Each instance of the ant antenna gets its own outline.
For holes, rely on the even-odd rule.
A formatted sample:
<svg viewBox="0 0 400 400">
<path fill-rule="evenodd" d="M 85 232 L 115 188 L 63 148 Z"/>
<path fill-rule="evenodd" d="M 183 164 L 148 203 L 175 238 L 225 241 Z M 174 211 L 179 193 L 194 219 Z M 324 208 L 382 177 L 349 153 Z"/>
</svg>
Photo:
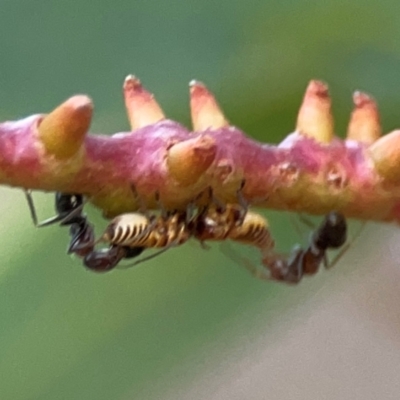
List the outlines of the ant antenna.
<svg viewBox="0 0 400 400">
<path fill-rule="evenodd" d="M 59 214 L 49 218 L 41 222 L 38 221 L 36 209 L 34 204 L 32 195 L 32 191 L 30 190 L 23 189 L 28 205 L 30 211 L 31 217 L 35 227 L 39 227 L 37 228 L 48 226 L 56 223 L 60 223 L 61 225 L 77 215 L 81 214 L 84 207 L 88 200 L 89 199 L 85 197 L 82 203 L 75 208 L 66 215 Z"/>
</svg>

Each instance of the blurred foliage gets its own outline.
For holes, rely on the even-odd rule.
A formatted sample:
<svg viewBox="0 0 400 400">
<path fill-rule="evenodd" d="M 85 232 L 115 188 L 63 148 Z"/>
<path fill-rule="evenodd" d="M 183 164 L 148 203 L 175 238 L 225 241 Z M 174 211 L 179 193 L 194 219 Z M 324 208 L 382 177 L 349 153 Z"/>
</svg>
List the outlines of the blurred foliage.
<svg viewBox="0 0 400 400">
<path fill-rule="evenodd" d="M 400 77 L 400 3 L 394 0 L 375 2 L 369 0 L 315 2 L 303 0 L 163 1 L 136 2 L 121 0 L 92 2 L 72 0 L 67 2 L 2 0 L 0 18 L 0 116 L 3 121 L 50 110 L 70 95 L 84 92 L 93 97 L 96 107 L 93 131 L 105 133 L 127 130 L 128 126 L 122 103 L 121 84 L 126 74 L 135 73 L 157 98 L 170 118 L 189 124 L 187 84 L 193 78 L 204 81 L 214 93 L 232 122 L 261 141 L 277 142 L 293 129 L 297 110 L 308 81 L 313 78 L 325 79 L 331 87 L 338 132 L 343 134 L 351 107 L 351 92 L 357 88 L 372 93 L 379 102 L 385 129 L 393 129 L 398 121 Z M 301 290 L 258 282 L 222 254 L 215 245 L 210 252 L 203 251 L 196 243 L 172 250 L 139 268 L 100 276 L 85 271 L 78 262 L 66 256 L 67 230 L 56 227 L 34 231 L 21 192 L 3 189 L 2 209 L 0 290 L 0 375 L 2 379 L 0 395 L 1 400 L 38 399 L 158 399 L 187 384 L 211 362 L 218 363 L 233 341 L 242 335 L 251 338 L 265 320 L 276 321 L 288 307 L 305 299 L 329 278 L 327 273 L 308 291 L 307 281 Z M 286 216 L 268 213 L 274 234 L 280 247 L 286 249 L 299 240 Z M 52 213 L 52 195 L 39 196 L 39 211 L 44 217 Z M 250 249 L 235 248 L 256 261 L 258 254 Z M 100 228 L 105 222 L 91 209 L 91 216 Z"/>
</svg>

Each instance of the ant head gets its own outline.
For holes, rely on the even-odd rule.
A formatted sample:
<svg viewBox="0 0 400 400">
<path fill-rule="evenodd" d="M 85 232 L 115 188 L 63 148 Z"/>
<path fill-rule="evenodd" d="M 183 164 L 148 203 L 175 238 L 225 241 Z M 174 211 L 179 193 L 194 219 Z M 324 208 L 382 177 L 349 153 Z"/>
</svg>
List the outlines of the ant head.
<svg viewBox="0 0 400 400">
<path fill-rule="evenodd" d="M 321 226 L 317 232 L 316 241 L 320 243 L 321 247 L 330 248 L 337 248 L 341 246 L 346 242 L 347 238 L 347 223 L 345 217 L 341 213 L 334 211 L 330 211 L 326 216 Z"/>
<path fill-rule="evenodd" d="M 55 198 L 55 208 L 57 212 L 60 216 L 67 217 L 71 213 L 78 208 L 82 206 L 83 202 L 83 196 L 79 194 L 66 194 L 61 192 L 57 192 Z M 74 222 L 72 216 L 72 220 L 68 220 L 68 224 Z"/>
</svg>

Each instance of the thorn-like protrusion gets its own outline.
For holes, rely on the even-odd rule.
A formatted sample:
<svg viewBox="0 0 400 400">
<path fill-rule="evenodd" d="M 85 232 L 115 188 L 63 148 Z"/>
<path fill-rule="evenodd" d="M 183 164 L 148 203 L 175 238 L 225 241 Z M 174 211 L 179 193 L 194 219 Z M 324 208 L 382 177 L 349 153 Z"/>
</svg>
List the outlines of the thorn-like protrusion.
<svg viewBox="0 0 400 400">
<path fill-rule="evenodd" d="M 128 75 L 125 79 L 123 89 L 126 109 L 132 131 L 158 122 L 166 118 L 161 108 L 155 99 L 153 94 L 144 89 L 139 79 L 132 75 Z"/>
<path fill-rule="evenodd" d="M 400 130 L 396 130 L 382 137 L 370 146 L 368 150 L 377 171 L 382 178 L 391 183 L 400 183 Z"/>
<path fill-rule="evenodd" d="M 76 95 L 67 100 L 47 115 L 40 121 L 37 129 L 38 135 L 47 153 L 54 155 L 57 159 L 66 159 L 71 157 L 78 152 L 90 127 L 93 109 L 93 105 L 91 99 L 84 95 Z"/>
<path fill-rule="evenodd" d="M 378 109 L 375 100 L 367 94 L 357 91 L 353 94 L 353 100 L 355 107 L 352 113 L 348 127 L 347 138 L 353 140 L 370 145 L 380 138 L 382 134 Z"/>
<path fill-rule="evenodd" d="M 312 138 L 322 143 L 328 143 L 332 140 L 334 133 L 334 128 L 333 117 L 331 111 L 331 100 L 329 94 L 327 85 L 320 81 L 314 80 L 309 83 L 307 88 L 298 114 L 296 128 L 299 133 Z"/>
<path fill-rule="evenodd" d="M 229 125 L 229 124 L 214 97 L 208 90 L 204 84 L 198 81 L 192 80 L 189 85 L 190 87 L 190 102 L 192 123 L 194 131 L 203 131 L 210 128 L 215 129 L 221 128 Z"/>
<path fill-rule="evenodd" d="M 216 155 L 216 146 L 215 141 L 210 135 L 205 135 L 174 144 L 169 150 L 167 157 L 167 164 L 171 175 L 183 186 L 189 185 L 196 182 L 212 164 Z"/>
</svg>

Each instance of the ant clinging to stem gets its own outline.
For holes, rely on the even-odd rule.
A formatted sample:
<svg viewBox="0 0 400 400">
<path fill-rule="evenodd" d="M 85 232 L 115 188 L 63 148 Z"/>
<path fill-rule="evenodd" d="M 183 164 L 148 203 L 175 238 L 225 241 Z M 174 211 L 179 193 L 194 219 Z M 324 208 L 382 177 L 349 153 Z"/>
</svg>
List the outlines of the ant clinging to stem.
<svg viewBox="0 0 400 400">
<path fill-rule="evenodd" d="M 290 255 L 279 254 L 274 251 L 274 242 L 271 237 L 267 221 L 259 214 L 248 210 L 248 206 L 239 189 L 238 194 L 239 210 L 237 205 L 228 204 L 224 206 L 214 199 L 214 206 L 209 206 L 202 216 L 198 219 L 194 235 L 199 241 L 210 240 L 224 240 L 228 239 L 257 247 L 262 253 L 262 265 L 266 268 L 260 271 L 244 259 L 244 265 L 252 274 L 261 279 L 282 281 L 288 283 L 298 283 L 304 275 L 313 275 L 318 271 L 322 262 L 326 269 L 332 267 L 348 247 L 344 247 L 342 251 L 329 266 L 327 259 L 327 250 L 341 248 L 347 242 L 347 225 L 345 217 L 336 211 L 329 212 L 318 227 L 312 232 L 308 247 L 304 249 L 299 246 L 295 246 Z"/>
<path fill-rule="evenodd" d="M 297 245 L 293 249 L 290 255 L 286 256 L 267 251 L 262 259 L 262 263 L 269 271 L 268 275 L 265 270 L 259 271 L 246 264 L 246 267 L 256 276 L 261 279 L 276 280 L 294 284 L 298 283 L 304 275 L 313 275 L 317 273 L 322 262 L 326 269 L 333 267 L 344 251 L 340 253 L 330 265 L 327 259 L 327 250 L 334 249 L 338 249 L 345 245 L 347 238 L 347 225 L 345 217 L 341 214 L 335 211 L 330 211 L 324 218 L 320 225 L 312 232 L 308 246 L 304 249 Z"/>
<path fill-rule="evenodd" d="M 182 244 L 193 237 L 202 243 L 207 240 L 220 241 L 231 240 L 259 248 L 262 254 L 262 264 L 265 270 L 259 271 L 247 263 L 246 268 L 259 278 L 282 281 L 289 283 L 298 283 L 304 275 L 316 274 L 322 262 L 327 268 L 326 254 L 327 250 L 342 247 L 347 240 L 347 224 L 343 215 L 334 211 L 327 214 L 321 224 L 312 234 L 309 245 L 304 249 L 296 245 L 289 256 L 276 253 L 267 222 L 260 214 L 248 210 L 248 206 L 242 195 L 243 183 L 238 192 L 238 204 L 223 204 L 214 197 L 211 189 L 209 189 L 210 201 L 208 205 L 197 209 L 193 214 L 194 203 L 189 205 L 184 212 L 164 210 L 156 194 L 161 210 L 160 215 L 149 215 L 145 213 L 124 213 L 112 220 L 99 240 L 95 241 L 93 228 L 82 211 L 84 203 L 82 195 L 74 194 L 57 193 L 55 206 L 57 215 L 39 224 L 30 192 L 26 193 L 33 221 L 39 227 L 57 223 L 70 226 L 71 241 L 67 253 L 73 253 L 84 259 L 83 263 L 88 269 L 98 272 L 104 272 L 113 269 L 123 258 L 131 258 L 139 256 L 145 248 L 160 248 L 159 252 L 138 261 L 132 265 L 152 258 L 172 247 Z M 95 245 L 100 242 L 106 242 L 111 247 L 95 251 Z"/>
<path fill-rule="evenodd" d="M 25 191 L 26 196 L 32 219 L 36 227 L 43 227 L 58 223 L 62 226 L 70 226 L 70 233 L 71 239 L 67 250 L 67 254 L 75 254 L 83 259 L 84 266 L 93 271 L 100 272 L 105 272 L 114 267 L 121 259 L 135 257 L 141 254 L 144 249 L 118 246 L 113 246 L 106 250 L 93 250 L 96 245 L 93 226 L 87 221 L 87 217 L 82 213 L 84 204 L 83 196 L 79 194 L 69 194 L 57 192 L 55 196 L 55 204 L 56 216 L 39 223 L 37 217 L 32 197 L 30 191 Z"/>
</svg>

